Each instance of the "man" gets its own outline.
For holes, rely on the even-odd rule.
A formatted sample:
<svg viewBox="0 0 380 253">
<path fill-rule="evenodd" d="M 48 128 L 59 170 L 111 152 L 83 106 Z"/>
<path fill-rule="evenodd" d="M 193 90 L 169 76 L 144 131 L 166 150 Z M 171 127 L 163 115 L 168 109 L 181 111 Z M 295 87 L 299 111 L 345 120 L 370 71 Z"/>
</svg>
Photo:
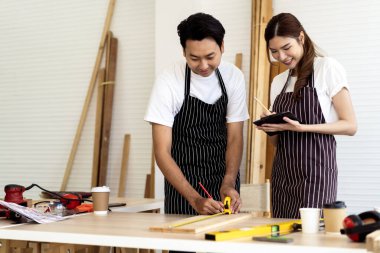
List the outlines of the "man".
<svg viewBox="0 0 380 253">
<path fill-rule="evenodd" d="M 238 212 L 241 204 L 239 196 L 240 181 L 239 176 L 239 170 L 242 154 L 244 121 L 249 118 L 246 103 L 245 82 L 242 72 L 232 64 L 222 61 L 221 57 L 224 51 L 224 44 L 223 40 L 225 31 L 221 23 L 210 15 L 202 13 L 196 13 L 181 22 L 177 28 L 186 62 L 182 61 L 167 69 L 156 79 L 145 118 L 152 126 L 154 150 L 157 164 L 165 177 L 165 213 L 176 214 L 214 214 L 223 211 L 223 201 L 226 196 L 231 196 L 231 207 L 234 212 Z M 198 183 L 202 183 L 213 198 L 208 197 Z"/>
</svg>

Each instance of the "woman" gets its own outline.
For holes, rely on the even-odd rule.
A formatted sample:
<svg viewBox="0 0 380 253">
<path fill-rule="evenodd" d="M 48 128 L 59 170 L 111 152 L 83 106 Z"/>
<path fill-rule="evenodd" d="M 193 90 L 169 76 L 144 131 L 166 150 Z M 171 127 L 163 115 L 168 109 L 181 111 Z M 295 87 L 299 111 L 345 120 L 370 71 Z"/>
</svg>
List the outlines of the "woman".
<svg viewBox="0 0 380 253">
<path fill-rule="evenodd" d="M 273 17 L 268 24 L 265 31 L 265 38 L 268 51 L 274 59 L 286 65 L 288 70 L 274 78 L 271 87 L 270 99 L 272 112 L 284 112 L 289 111 L 295 115 L 299 121 L 284 117 L 285 124 L 265 124 L 257 128 L 268 133 L 275 132 L 279 133 L 269 137 L 271 141 L 277 148 L 272 171 L 273 216 L 281 218 L 299 218 L 299 207 L 312 207 L 321 208 L 323 204 L 335 201 L 337 193 L 337 178 L 336 145 L 334 135 L 355 135 L 357 128 L 355 116 L 349 92 L 344 68 L 335 60 L 329 57 L 322 57 L 317 51 L 312 41 L 301 24 L 296 17 L 288 13 L 282 13 Z"/>
</svg>

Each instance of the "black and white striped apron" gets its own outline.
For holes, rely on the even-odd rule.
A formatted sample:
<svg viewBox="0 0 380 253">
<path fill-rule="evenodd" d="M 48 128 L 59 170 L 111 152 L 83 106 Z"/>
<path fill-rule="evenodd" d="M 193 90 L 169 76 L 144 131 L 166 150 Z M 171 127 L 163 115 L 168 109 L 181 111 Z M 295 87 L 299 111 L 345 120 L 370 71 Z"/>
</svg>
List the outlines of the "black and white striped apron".
<svg viewBox="0 0 380 253">
<path fill-rule="evenodd" d="M 299 208 L 304 207 L 312 207 L 321 208 L 324 203 L 330 203 L 336 201 L 337 188 L 336 142 L 334 136 L 329 134 L 310 133 L 310 132 L 303 133 L 290 131 L 286 131 L 279 134 L 277 149 L 273 165 L 272 178 L 272 195 L 273 217 L 278 218 L 300 218 Z M 301 89 L 301 94 L 302 98 L 297 102 L 292 98 L 293 92 L 285 92 L 288 82 L 284 86 L 281 92 L 276 98 L 273 105 L 273 111 L 278 112 L 290 111 L 298 117 L 303 124 L 322 124 L 326 122 L 320 106 L 316 90 L 314 86 L 313 73 L 308 81 L 308 85 Z"/>
<path fill-rule="evenodd" d="M 215 70 L 217 75 L 222 92 L 222 96 L 213 104 L 208 104 L 194 97 L 190 97 L 190 84 L 191 70 L 186 65 L 185 80 L 185 93 L 183 105 L 178 113 L 175 117 L 172 132 L 172 146 L 171 153 L 173 158 L 193 188 L 198 191 L 200 195 L 207 198 L 206 194 L 203 192 L 198 183 L 201 182 L 215 200 L 220 200 L 220 187 L 226 171 L 225 155 L 226 151 L 227 139 L 226 117 L 228 98 L 224 83 L 220 73 L 218 69 Z M 165 179 L 165 213 L 172 214 L 183 214 L 196 215 L 197 213 L 182 195 L 176 191 L 174 187 Z M 238 175 L 236 186 L 238 190 L 240 188 Z"/>
</svg>

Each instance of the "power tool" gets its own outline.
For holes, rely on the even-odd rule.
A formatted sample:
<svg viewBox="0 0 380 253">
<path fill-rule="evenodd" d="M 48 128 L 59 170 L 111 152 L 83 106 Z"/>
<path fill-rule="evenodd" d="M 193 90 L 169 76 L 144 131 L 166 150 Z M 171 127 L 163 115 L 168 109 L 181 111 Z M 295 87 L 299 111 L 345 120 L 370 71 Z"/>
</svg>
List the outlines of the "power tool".
<svg viewBox="0 0 380 253">
<path fill-rule="evenodd" d="M 20 185 L 14 184 L 9 184 L 4 187 L 5 194 L 4 201 L 9 202 L 15 203 L 23 206 L 27 206 L 27 202 L 23 197 L 23 193 L 26 189 L 26 188 Z M 21 217 L 16 213 L 12 212 L 8 209 L 0 205 L 0 217 L 6 217 L 6 218 L 18 221 Z"/>
<path fill-rule="evenodd" d="M 9 202 L 15 203 L 21 205 L 26 206 L 27 204 L 26 200 L 24 199 L 22 193 L 26 190 L 24 186 L 19 185 L 15 184 L 9 184 L 4 187 L 5 195 L 4 201 Z"/>
<path fill-rule="evenodd" d="M 49 191 L 43 188 L 36 184 L 33 184 L 27 187 L 15 184 L 9 184 L 4 187 L 5 194 L 4 201 L 9 202 L 15 203 L 23 206 L 27 206 L 27 202 L 23 196 L 23 192 L 30 189 L 35 186 L 48 193 L 58 198 L 65 208 L 69 210 L 74 209 L 82 204 L 83 200 L 81 194 L 77 193 L 61 193 L 61 194 L 54 192 Z M 19 221 L 21 217 L 16 213 L 0 205 L 0 217 L 5 217 L 17 221 Z"/>
</svg>

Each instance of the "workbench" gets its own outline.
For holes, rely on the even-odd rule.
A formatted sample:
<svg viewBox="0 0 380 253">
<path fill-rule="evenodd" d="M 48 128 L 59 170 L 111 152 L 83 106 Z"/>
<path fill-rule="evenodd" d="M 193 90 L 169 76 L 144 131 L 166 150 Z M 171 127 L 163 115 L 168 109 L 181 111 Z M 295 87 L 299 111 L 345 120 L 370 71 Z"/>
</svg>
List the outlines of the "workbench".
<svg viewBox="0 0 380 253">
<path fill-rule="evenodd" d="M 284 244 L 280 243 L 260 242 L 254 241 L 250 238 L 244 238 L 218 242 L 204 240 L 204 233 L 195 234 L 152 232 L 148 227 L 177 221 L 187 216 L 161 214 L 155 213 L 136 213 L 112 212 L 105 216 L 96 216 L 92 213 L 58 222 L 46 224 L 25 224 L 0 229 L 0 235 L 1 239 L 71 244 L 92 245 L 133 248 L 145 248 L 183 251 L 212 252 L 237 252 L 242 253 L 247 252 L 271 252 L 282 253 L 286 252 L 297 253 L 318 253 L 322 252 L 337 253 L 366 253 L 365 244 L 352 242 L 344 235 L 329 235 L 321 231 L 317 234 L 304 234 L 298 232 L 287 235 L 287 237 L 294 238 L 294 242 Z M 252 218 L 221 228 L 227 229 L 247 227 L 267 223 L 275 223 L 279 220 L 260 218 Z"/>
</svg>

